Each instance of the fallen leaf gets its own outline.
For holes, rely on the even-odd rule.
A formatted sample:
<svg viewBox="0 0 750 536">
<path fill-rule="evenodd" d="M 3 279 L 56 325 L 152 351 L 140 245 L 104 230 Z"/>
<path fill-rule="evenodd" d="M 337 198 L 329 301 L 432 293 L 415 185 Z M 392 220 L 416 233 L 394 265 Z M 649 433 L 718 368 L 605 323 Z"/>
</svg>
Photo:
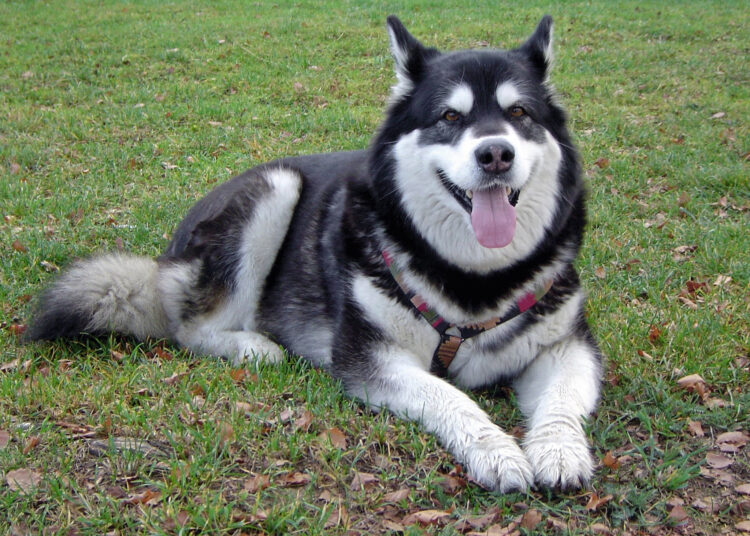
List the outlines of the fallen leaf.
<svg viewBox="0 0 750 536">
<path fill-rule="evenodd" d="M 353 491 L 357 491 L 366 489 L 374 485 L 379 482 L 379 478 L 370 473 L 362 472 L 355 472 L 355 474 L 350 485 L 350 489 Z"/>
<path fill-rule="evenodd" d="M 158 504 L 161 499 L 161 492 L 147 489 L 140 493 L 132 494 L 120 502 L 125 505 L 147 505 L 152 506 Z"/>
<path fill-rule="evenodd" d="M 711 453 L 706 454 L 706 463 L 711 467 L 715 469 L 723 469 L 728 467 L 732 465 L 733 460 L 723 455 L 719 454 Z"/>
<path fill-rule="evenodd" d="M 309 474 L 298 472 L 289 472 L 279 478 L 279 482 L 282 486 L 287 487 L 296 487 L 303 486 L 311 482 L 312 478 Z"/>
<path fill-rule="evenodd" d="M 324 431 L 319 436 L 320 441 L 330 441 L 331 445 L 342 450 L 347 448 L 347 440 L 345 434 L 339 429 L 334 427 Z"/>
<path fill-rule="evenodd" d="M 715 113 L 710 116 L 711 119 L 718 119 L 722 118 L 726 116 L 726 113 L 722 111 L 720 111 Z"/>
<path fill-rule="evenodd" d="M 532 508 L 526 511 L 523 515 L 520 522 L 520 527 L 521 527 L 531 532 L 542 520 L 542 514 L 537 510 Z"/>
<path fill-rule="evenodd" d="M 293 410 L 289 408 L 287 408 L 281 412 L 278 417 L 281 422 L 284 423 L 291 421 L 293 417 Z"/>
<path fill-rule="evenodd" d="M 410 491 L 408 488 L 401 488 L 397 490 L 384 495 L 383 500 L 387 502 L 399 502 L 409 497 Z"/>
<path fill-rule="evenodd" d="M 38 436 L 33 436 L 29 438 L 28 438 L 21 452 L 25 455 L 29 453 L 32 450 L 39 444 L 40 440 Z"/>
<path fill-rule="evenodd" d="M 704 512 L 714 513 L 718 512 L 721 508 L 721 504 L 717 499 L 710 497 L 702 498 L 695 499 L 691 504 L 691 507 L 697 510 Z"/>
<path fill-rule="evenodd" d="M 601 169 L 603 169 L 609 166 L 610 164 L 610 159 L 605 157 L 600 157 L 594 162 L 594 166 L 595 165 Z"/>
<path fill-rule="evenodd" d="M 604 268 L 600 266 L 601 267 L 598 267 L 594 270 L 594 274 L 597 278 L 601 279 L 605 279 L 606 277 L 606 272 Z"/>
<path fill-rule="evenodd" d="M 181 373 L 175 373 L 170 376 L 169 377 L 162 380 L 165 384 L 169 385 L 173 385 L 177 383 L 182 378 L 186 376 L 187 376 L 187 372 L 183 372 Z"/>
<path fill-rule="evenodd" d="M 732 431 L 723 433 L 716 437 L 715 443 L 721 452 L 732 453 L 736 453 L 746 445 L 748 441 L 748 437 L 744 432 L 738 431 Z"/>
<path fill-rule="evenodd" d="M 658 326 L 652 325 L 650 325 L 648 333 L 648 337 L 649 341 L 653 344 L 657 342 L 660 338 L 662 333 L 662 331 Z"/>
<path fill-rule="evenodd" d="M 745 520 L 739 522 L 735 524 L 735 528 L 743 532 L 750 533 L 750 520 Z"/>
<path fill-rule="evenodd" d="M 30 469 L 22 468 L 7 472 L 6 477 L 6 481 L 9 487 L 13 491 L 18 491 L 22 493 L 28 493 L 36 488 L 41 483 L 41 474 Z"/>
<path fill-rule="evenodd" d="M 432 525 L 445 524 L 451 518 L 452 514 L 448 511 L 431 509 L 429 510 L 424 510 L 412 513 L 405 517 L 402 522 L 405 526 L 417 524 L 424 525 Z"/>
<path fill-rule="evenodd" d="M 58 266 L 51 262 L 44 260 L 40 262 L 40 264 L 45 271 L 49 273 L 56 272 L 60 270 L 59 266 Z"/>
<path fill-rule="evenodd" d="M 15 175 L 13 174 L 17 174 L 20 172 L 21 168 L 19 164 L 15 162 L 11 162 L 10 165 L 10 174 Z"/>
<path fill-rule="evenodd" d="M 270 478 L 266 475 L 255 475 L 255 476 L 245 479 L 243 486 L 243 489 L 249 493 L 253 493 L 253 494 L 270 486 Z"/>
<path fill-rule="evenodd" d="M 11 323 L 7 328 L 9 332 L 13 335 L 17 337 L 21 336 L 27 329 L 27 325 L 25 324 Z"/>
<path fill-rule="evenodd" d="M 472 530 L 476 531 L 484 529 L 496 521 L 499 514 L 499 509 L 493 508 L 484 515 L 470 516 L 465 517 L 458 521 L 453 527 L 460 532 L 467 532 Z"/>
<path fill-rule="evenodd" d="M 596 492 L 592 492 L 588 501 L 585 507 L 587 511 L 596 511 L 597 509 L 613 499 L 613 495 L 609 494 L 600 498 Z"/>
<path fill-rule="evenodd" d="M 18 240 L 16 238 L 11 244 L 12 249 L 18 252 L 27 252 L 28 250 L 29 249 Z"/>
<path fill-rule="evenodd" d="M 6 430 L 0 430 L 0 448 L 3 448 L 7 446 L 10 441 L 10 433 Z"/>
<path fill-rule="evenodd" d="M 699 421 L 688 420 L 687 425 L 688 431 L 695 437 L 704 437 L 705 434 L 703 430 L 702 425 Z"/>
<path fill-rule="evenodd" d="M 294 421 L 294 427 L 303 431 L 307 431 L 311 424 L 314 418 L 313 414 L 309 411 L 305 410 L 299 418 Z"/>
<path fill-rule="evenodd" d="M 750 495 L 750 483 L 746 483 L 744 484 L 738 485 L 735 489 L 736 492 L 743 495 Z"/>
<path fill-rule="evenodd" d="M 467 483 L 465 479 L 461 477 L 449 475 L 442 475 L 439 481 L 440 486 L 446 494 L 452 495 L 456 494 L 466 487 Z"/>
<path fill-rule="evenodd" d="M 305 89 L 304 85 L 299 82 L 295 82 L 293 85 L 294 90 L 298 93 L 300 93 L 304 91 Z"/>
<path fill-rule="evenodd" d="M 222 443 L 227 444 L 232 442 L 235 438 L 234 430 L 232 425 L 227 422 L 221 422 L 219 425 L 219 435 Z"/>
<path fill-rule="evenodd" d="M 667 517 L 668 521 L 673 524 L 680 524 L 684 522 L 689 519 L 689 515 L 687 513 L 681 505 L 677 505 L 672 508 Z"/>
<path fill-rule="evenodd" d="M 731 405 L 723 399 L 715 398 L 708 398 L 705 402 L 705 406 L 709 409 L 714 409 Z"/>
<path fill-rule="evenodd" d="M 257 380 L 257 376 L 250 373 L 247 369 L 243 368 L 237 368 L 239 369 L 234 369 L 230 372 L 230 376 L 233 381 L 237 383 L 241 383 L 247 379 L 253 381 Z"/>
<path fill-rule="evenodd" d="M 704 379 L 698 374 L 690 374 L 692 375 L 685 376 L 677 380 L 678 386 L 690 392 L 695 392 L 700 396 L 702 400 L 706 399 L 709 392 L 710 392 L 707 388 Z"/>
<path fill-rule="evenodd" d="M 620 467 L 620 463 L 617 458 L 613 455 L 612 451 L 608 451 L 602 459 L 602 464 L 606 467 L 612 471 L 616 471 Z"/>
</svg>

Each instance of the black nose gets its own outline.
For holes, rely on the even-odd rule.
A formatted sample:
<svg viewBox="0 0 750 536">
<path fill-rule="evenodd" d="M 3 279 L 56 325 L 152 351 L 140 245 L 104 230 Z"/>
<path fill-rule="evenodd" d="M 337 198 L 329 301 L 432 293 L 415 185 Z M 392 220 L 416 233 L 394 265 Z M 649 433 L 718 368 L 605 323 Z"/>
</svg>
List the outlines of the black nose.
<svg viewBox="0 0 750 536">
<path fill-rule="evenodd" d="M 482 143 L 475 151 L 475 156 L 479 165 L 485 172 L 497 174 L 507 171 L 511 168 L 515 155 L 515 151 L 512 145 L 506 141 L 502 140 L 492 140 Z"/>
</svg>

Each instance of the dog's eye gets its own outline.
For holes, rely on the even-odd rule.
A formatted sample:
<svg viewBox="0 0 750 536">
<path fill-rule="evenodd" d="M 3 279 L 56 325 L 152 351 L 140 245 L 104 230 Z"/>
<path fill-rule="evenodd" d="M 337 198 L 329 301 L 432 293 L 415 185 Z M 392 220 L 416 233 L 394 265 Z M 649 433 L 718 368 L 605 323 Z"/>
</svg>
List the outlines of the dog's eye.
<svg viewBox="0 0 750 536">
<path fill-rule="evenodd" d="M 454 110 L 447 110 L 443 115 L 443 119 L 444 119 L 449 122 L 453 122 L 457 121 L 461 118 L 461 114 L 458 112 Z"/>
<path fill-rule="evenodd" d="M 514 106 L 509 109 L 509 113 L 511 117 L 515 118 L 519 118 L 525 116 L 526 112 L 524 108 L 520 106 Z"/>
</svg>

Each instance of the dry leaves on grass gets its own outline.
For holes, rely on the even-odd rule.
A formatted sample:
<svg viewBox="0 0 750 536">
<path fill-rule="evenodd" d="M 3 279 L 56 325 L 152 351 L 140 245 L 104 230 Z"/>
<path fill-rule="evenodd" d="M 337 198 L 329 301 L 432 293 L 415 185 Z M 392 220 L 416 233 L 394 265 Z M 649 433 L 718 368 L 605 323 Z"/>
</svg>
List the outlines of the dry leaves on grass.
<svg viewBox="0 0 750 536">
<path fill-rule="evenodd" d="M 373 474 L 364 472 L 355 472 L 355 474 L 350 485 L 350 489 L 353 491 L 357 491 L 364 490 L 370 488 L 379 483 L 379 478 Z"/>
<path fill-rule="evenodd" d="M 121 504 L 126 505 L 144 505 L 153 506 L 157 504 L 161 501 L 162 496 L 161 492 L 153 490 L 147 488 L 141 492 L 132 494 L 121 501 Z"/>
<path fill-rule="evenodd" d="M 270 485 L 270 478 L 266 475 L 255 475 L 251 477 L 244 480 L 243 489 L 249 493 L 253 494 L 258 492 L 269 487 Z"/>
<path fill-rule="evenodd" d="M 732 431 L 720 434 L 715 441 L 716 445 L 721 452 L 730 453 L 738 453 L 748 442 L 748 435 L 741 431 Z"/>
<path fill-rule="evenodd" d="M 347 445 L 347 440 L 345 434 L 339 429 L 334 427 L 324 431 L 318 436 L 320 441 L 324 443 L 327 441 L 333 446 L 342 450 L 346 449 Z"/>
<path fill-rule="evenodd" d="M 0 448 L 3 448 L 7 446 L 10 441 L 10 433 L 6 430 L 0 430 Z"/>
<path fill-rule="evenodd" d="M 418 524 L 423 526 L 430 525 L 444 525 L 452 518 L 452 514 L 450 511 L 431 509 L 414 512 L 404 517 L 402 523 L 406 526 Z"/>
<path fill-rule="evenodd" d="M 38 487 L 42 479 L 41 474 L 33 470 L 26 468 L 22 468 L 10 471 L 6 475 L 6 483 L 12 491 L 17 491 L 23 493 L 29 493 Z"/>
<path fill-rule="evenodd" d="M 312 478 L 309 474 L 300 472 L 293 471 L 285 474 L 278 478 L 277 481 L 282 487 L 298 487 L 306 485 L 311 482 Z"/>
</svg>

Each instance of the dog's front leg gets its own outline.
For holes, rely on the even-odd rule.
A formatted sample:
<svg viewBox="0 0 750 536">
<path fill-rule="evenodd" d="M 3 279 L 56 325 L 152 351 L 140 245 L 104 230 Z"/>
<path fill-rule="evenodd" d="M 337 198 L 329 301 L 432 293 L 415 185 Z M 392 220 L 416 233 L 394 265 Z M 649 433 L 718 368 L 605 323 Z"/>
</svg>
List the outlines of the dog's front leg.
<svg viewBox="0 0 750 536">
<path fill-rule="evenodd" d="M 376 353 L 374 370 L 365 378 L 347 382 L 350 393 L 359 398 L 375 409 L 386 408 L 400 417 L 420 422 L 425 429 L 436 436 L 441 444 L 455 456 L 471 477 L 485 487 L 501 492 L 527 489 L 533 480 L 532 469 L 526 457 L 514 439 L 493 423 L 485 412 L 463 392 L 420 367 L 418 358 L 407 351 L 396 348 L 388 348 Z"/>
<path fill-rule="evenodd" d="M 536 483 L 545 487 L 575 488 L 585 485 L 592 477 L 594 463 L 583 427 L 583 419 L 594 410 L 600 391 L 601 363 L 598 349 L 584 339 L 570 338 L 544 349 L 532 363 L 514 383 L 519 404 L 528 421 L 528 430 L 523 442 L 524 450 L 533 468 Z"/>
</svg>

